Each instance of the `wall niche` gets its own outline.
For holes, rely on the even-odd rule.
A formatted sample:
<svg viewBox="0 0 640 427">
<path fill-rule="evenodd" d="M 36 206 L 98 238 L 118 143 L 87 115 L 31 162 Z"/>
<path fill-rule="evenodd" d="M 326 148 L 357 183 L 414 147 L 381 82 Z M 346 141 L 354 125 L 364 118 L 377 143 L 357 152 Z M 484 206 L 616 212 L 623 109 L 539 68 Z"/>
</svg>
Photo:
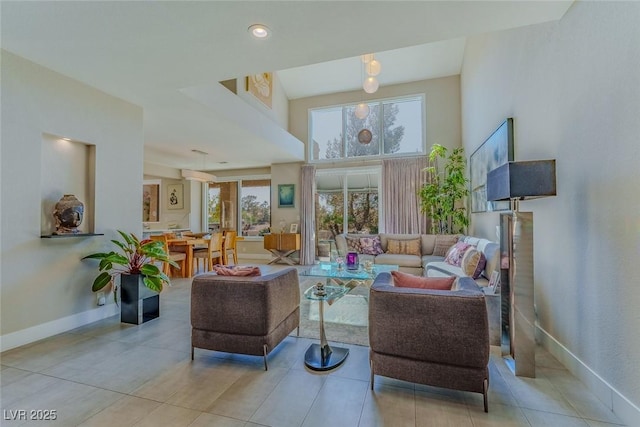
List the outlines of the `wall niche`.
<svg viewBox="0 0 640 427">
<path fill-rule="evenodd" d="M 41 237 L 69 237 L 75 235 L 95 235 L 95 163 L 96 149 L 95 145 L 46 133 L 42 135 L 41 154 Z M 55 236 L 56 226 L 53 214 L 57 202 L 66 194 L 72 194 L 84 204 L 84 215 L 77 234 Z"/>
</svg>

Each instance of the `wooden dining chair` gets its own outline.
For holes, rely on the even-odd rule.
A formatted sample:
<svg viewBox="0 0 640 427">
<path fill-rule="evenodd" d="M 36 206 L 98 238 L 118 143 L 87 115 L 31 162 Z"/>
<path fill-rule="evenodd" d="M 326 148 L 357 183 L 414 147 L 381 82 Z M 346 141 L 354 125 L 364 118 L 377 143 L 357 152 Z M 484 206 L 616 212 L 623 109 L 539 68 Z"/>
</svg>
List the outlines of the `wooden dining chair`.
<svg viewBox="0 0 640 427">
<path fill-rule="evenodd" d="M 216 264 L 223 264 L 222 239 L 222 233 L 212 233 L 207 248 L 201 249 L 194 249 L 193 254 L 193 258 L 196 271 L 199 271 L 199 260 L 203 259 L 203 269 L 206 271 L 213 271 L 214 259 Z"/>
<path fill-rule="evenodd" d="M 163 242 L 165 252 L 169 255 L 169 259 L 179 264 L 180 265 L 181 275 L 183 278 L 186 277 L 186 260 L 187 254 L 184 252 L 180 252 L 170 251 L 168 240 L 168 236 L 164 234 L 162 235 L 151 235 L 150 239 L 155 241 L 159 241 Z M 171 266 L 168 262 L 163 262 L 162 270 L 167 276 L 171 276 Z"/>
<path fill-rule="evenodd" d="M 236 247 L 237 233 L 236 231 L 227 231 L 224 235 L 223 250 L 223 261 L 224 265 L 229 265 L 229 256 L 232 256 L 234 265 L 237 265 L 237 251 Z"/>
</svg>

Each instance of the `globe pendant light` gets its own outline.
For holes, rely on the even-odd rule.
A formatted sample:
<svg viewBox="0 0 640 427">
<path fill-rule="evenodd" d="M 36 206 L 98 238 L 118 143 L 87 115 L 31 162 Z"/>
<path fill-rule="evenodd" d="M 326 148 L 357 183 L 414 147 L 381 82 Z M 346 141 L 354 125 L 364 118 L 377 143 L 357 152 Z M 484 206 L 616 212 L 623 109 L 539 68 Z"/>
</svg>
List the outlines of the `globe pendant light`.
<svg viewBox="0 0 640 427">
<path fill-rule="evenodd" d="M 364 119 L 369 115 L 370 109 L 368 104 L 363 102 L 361 102 L 356 106 L 355 111 L 354 113 L 356 117 L 360 119 Z"/>
<path fill-rule="evenodd" d="M 370 143 L 372 139 L 372 134 L 370 130 L 366 129 L 362 129 L 358 134 L 358 140 L 360 144 L 366 145 Z"/>
<path fill-rule="evenodd" d="M 379 86 L 379 83 L 375 77 L 370 76 L 365 79 L 365 80 L 363 84 L 363 88 L 365 92 L 370 94 L 374 93 L 378 90 Z"/>
</svg>

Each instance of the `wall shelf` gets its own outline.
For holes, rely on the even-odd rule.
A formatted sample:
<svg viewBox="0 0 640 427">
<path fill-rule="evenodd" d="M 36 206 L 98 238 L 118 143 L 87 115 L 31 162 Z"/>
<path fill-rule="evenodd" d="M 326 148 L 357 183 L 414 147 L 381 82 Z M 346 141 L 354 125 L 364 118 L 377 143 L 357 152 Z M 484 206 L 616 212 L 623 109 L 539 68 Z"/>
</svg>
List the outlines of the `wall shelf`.
<svg viewBox="0 0 640 427">
<path fill-rule="evenodd" d="M 41 238 L 66 238 L 83 237 L 102 236 L 105 234 L 103 233 L 69 233 L 67 234 L 53 234 L 41 235 Z"/>
</svg>

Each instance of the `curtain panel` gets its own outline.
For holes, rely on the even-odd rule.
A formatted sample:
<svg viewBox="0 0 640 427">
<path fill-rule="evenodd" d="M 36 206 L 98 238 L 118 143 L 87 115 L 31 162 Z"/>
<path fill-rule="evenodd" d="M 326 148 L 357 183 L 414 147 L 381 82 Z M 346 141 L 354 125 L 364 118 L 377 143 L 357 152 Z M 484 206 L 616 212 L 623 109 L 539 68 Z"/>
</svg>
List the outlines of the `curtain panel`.
<svg viewBox="0 0 640 427">
<path fill-rule="evenodd" d="M 402 233 L 417 234 L 428 233 L 430 228 L 428 216 L 420 211 L 420 199 L 418 195 L 419 190 L 426 181 L 427 174 L 423 171 L 428 165 L 428 160 L 426 156 L 392 159 L 385 159 L 382 163 L 382 187 L 384 222 L 384 229 L 386 233 Z"/>
<path fill-rule="evenodd" d="M 316 240 L 315 242 L 315 199 L 316 187 L 315 180 L 316 170 L 314 165 L 303 165 L 301 168 L 301 207 L 300 212 L 301 224 L 300 228 L 301 236 L 300 265 L 310 265 L 314 264 L 315 260 Z"/>
</svg>

